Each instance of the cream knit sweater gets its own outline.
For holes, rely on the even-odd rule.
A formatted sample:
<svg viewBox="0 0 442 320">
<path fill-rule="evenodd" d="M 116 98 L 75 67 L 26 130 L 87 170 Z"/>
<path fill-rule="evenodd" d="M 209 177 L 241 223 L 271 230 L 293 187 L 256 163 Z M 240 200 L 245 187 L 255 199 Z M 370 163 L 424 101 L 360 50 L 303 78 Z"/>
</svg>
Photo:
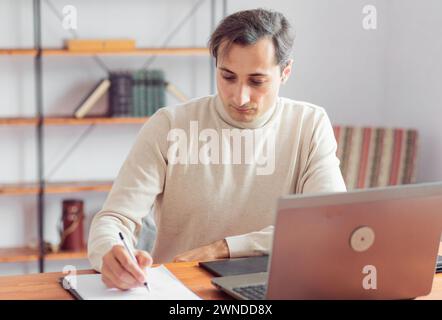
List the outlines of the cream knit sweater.
<svg viewBox="0 0 442 320">
<path fill-rule="evenodd" d="M 88 243 L 88 255 L 94 269 L 101 271 L 102 258 L 115 244 L 119 244 L 118 231 L 122 232 L 134 247 L 142 225 L 142 218 L 154 209 L 157 235 L 152 254 L 155 263 L 170 262 L 176 255 L 221 239 L 226 239 L 231 257 L 257 255 L 269 252 L 272 239 L 274 218 L 277 198 L 284 194 L 341 191 L 346 191 L 336 155 L 336 143 L 331 125 L 324 109 L 308 103 L 279 98 L 273 107 L 253 123 L 242 123 L 234 121 L 225 110 L 218 95 L 196 99 L 179 106 L 162 108 L 145 123 L 117 177 L 101 211 L 93 218 Z M 244 135 L 238 140 L 244 144 L 235 144 L 234 134 Z"/>
</svg>

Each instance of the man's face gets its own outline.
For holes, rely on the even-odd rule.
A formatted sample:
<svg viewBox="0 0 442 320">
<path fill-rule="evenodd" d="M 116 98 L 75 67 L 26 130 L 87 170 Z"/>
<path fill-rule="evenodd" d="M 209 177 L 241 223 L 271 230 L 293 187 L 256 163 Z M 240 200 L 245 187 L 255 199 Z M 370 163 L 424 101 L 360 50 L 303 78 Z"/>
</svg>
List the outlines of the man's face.
<svg viewBox="0 0 442 320">
<path fill-rule="evenodd" d="M 275 57 L 275 48 L 270 38 L 264 38 L 252 45 L 242 46 L 233 43 L 227 52 L 223 51 L 225 43 L 222 43 L 219 49 L 216 74 L 218 93 L 222 101 L 227 112 L 234 120 L 242 122 L 250 122 L 258 118 L 273 106 L 278 96 L 280 85 L 283 77 L 288 78 L 291 70 L 291 63 L 281 72 L 280 66 L 276 64 Z"/>
</svg>

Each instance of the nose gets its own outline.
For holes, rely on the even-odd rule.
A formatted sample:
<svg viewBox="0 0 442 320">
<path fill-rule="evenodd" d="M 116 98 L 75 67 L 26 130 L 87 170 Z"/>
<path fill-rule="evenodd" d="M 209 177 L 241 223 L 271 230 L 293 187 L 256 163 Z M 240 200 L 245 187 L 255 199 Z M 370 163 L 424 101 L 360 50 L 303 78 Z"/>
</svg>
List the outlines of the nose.
<svg viewBox="0 0 442 320">
<path fill-rule="evenodd" d="M 250 92 L 248 86 L 244 85 L 240 84 L 242 85 L 238 85 L 236 89 L 232 100 L 235 105 L 235 106 L 239 107 L 244 105 L 250 102 Z"/>
</svg>

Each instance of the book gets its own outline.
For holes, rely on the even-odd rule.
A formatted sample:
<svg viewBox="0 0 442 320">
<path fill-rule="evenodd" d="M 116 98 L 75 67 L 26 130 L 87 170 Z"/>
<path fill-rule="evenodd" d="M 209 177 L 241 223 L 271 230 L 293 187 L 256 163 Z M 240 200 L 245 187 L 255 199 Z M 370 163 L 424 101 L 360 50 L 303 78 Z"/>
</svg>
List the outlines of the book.
<svg viewBox="0 0 442 320">
<path fill-rule="evenodd" d="M 65 43 L 66 48 L 70 51 L 91 51 L 102 50 L 103 44 L 102 45 L 102 40 L 88 40 L 72 39 L 68 39 L 70 40 L 66 40 L 66 45 Z"/>
<path fill-rule="evenodd" d="M 147 103 L 146 94 L 147 92 L 145 82 L 145 74 L 144 70 L 140 70 L 140 87 L 139 91 L 140 99 L 140 112 L 141 116 L 146 116 L 147 114 Z"/>
<path fill-rule="evenodd" d="M 154 96 L 153 77 L 153 73 L 151 70 L 147 70 L 145 74 L 146 74 L 146 80 L 147 100 L 147 107 L 146 116 L 150 116 L 154 113 L 155 109 L 154 102 Z"/>
<path fill-rule="evenodd" d="M 170 272 L 163 264 L 158 267 L 150 268 L 147 271 L 151 291 L 147 291 L 145 287 L 140 287 L 124 291 L 117 289 L 109 289 L 102 281 L 101 274 L 69 275 L 59 280 L 64 289 L 69 291 L 76 299 L 89 300 L 202 300 L 198 296 L 189 289 Z"/>
<path fill-rule="evenodd" d="M 66 46 L 69 51 L 114 51 L 135 50 L 135 40 L 129 39 L 70 39 L 66 41 Z"/>
<path fill-rule="evenodd" d="M 87 115 L 88 112 L 93 108 L 96 103 L 108 90 L 112 82 L 108 79 L 102 79 L 96 85 L 84 98 L 77 108 L 75 109 L 74 114 L 75 118 L 82 118 Z"/>
<path fill-rule="evenodd" d="M 132 84 L 133 84 L 132 89 L 132 102 L 133 100 L 132 116 L 137 117 L 142 117 L 143 115 L 141 96 L 142 82 L 142 72 L 140 71 L 134 71 L 132 74 L 133 81 Z"/>
<path fill-rule="evenodd" d="M 165 82 L 165 90 L 180 101 L 181 102 L 185 102 L 189 100 L 189 98 L 175 86 L 169 82 Z"/>
<path fill-rule="evenodd" d="M 158 106 L 159 108 L 167 106 L 166 105 L 166 88 L 164 72 L 162 70 L 158 70 L 158 77 L 159 95 L 159 99 Z"/>
<path fill-rule="evenodd" d="M 122 50 L 120 51 L 127 50 L 135 50 L 135 41 L 130 39 L 110 39 L 112 40 L 107 40 L 103 41 L 103 50 L 106 51 L 117 51 Z"/>
<path fill-rule="evenodd" d="M 161 107 L 160 102 L 161 89 L 160 85 L 161 81 L 161 74 L 160 70 L 152 70 L 152 77 L 153 97 L 153 104 L 154 108 L 153 113 Z"/>
<path fill-rule="evenodd" d="M 158 109 L 166 105 L 165 97 L 166 87 L 166 83 L 164 79 L 164 72 L 161 70 L 152 70 L 140 69 L 142 70 L 128 71 L 110 72 L 109 77 L 111 82 L 109 102 L 109 106 L 110 114 L 114 117 L 144 117 L 153 115 Z"/>
<path fill-rule="evenodd" d="M 110 91 L 110 112 L 113 117 L 126 117 L 131 116 L 133 107 L 133 100 L 132 102 L 133 94 L 132 89 L 133 85 L 132 83 L 133 81 L 132 74 L 128 72 L 122 72 L 111 72 L 110 75 L 111 82 Z"/>
</svg>

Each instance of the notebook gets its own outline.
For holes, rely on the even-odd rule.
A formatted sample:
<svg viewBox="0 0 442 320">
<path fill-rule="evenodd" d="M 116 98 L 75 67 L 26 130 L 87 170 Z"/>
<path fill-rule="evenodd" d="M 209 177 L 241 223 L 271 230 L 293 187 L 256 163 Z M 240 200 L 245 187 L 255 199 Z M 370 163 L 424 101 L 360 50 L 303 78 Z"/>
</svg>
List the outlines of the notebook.
<svg viewBox="0 0 442 320">
<path fill-rule="evenodd" d="M 201 299 L 176 278 L 163 264 L 158 267 L 149 268 L 147 273 L 150 289 L 150 293 L 145 286 L 124 291 L 117 289 L 108 289 L 101 279 L 101 274 L 69 275 L 61 279 L 60 282 L 64 289 L 68 290 L 75 298 L 85 300 L 199 300 Z"/>
</svg>

